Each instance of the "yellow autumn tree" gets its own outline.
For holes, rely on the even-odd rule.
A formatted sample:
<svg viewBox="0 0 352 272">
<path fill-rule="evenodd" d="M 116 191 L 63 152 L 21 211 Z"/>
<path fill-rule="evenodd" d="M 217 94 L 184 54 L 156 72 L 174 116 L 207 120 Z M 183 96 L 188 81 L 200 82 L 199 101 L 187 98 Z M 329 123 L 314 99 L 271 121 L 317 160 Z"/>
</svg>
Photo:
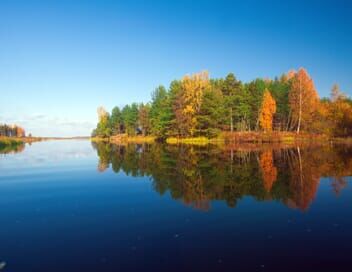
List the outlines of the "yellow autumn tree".
<svg viewBox="0 0 352 272">
<path fill-rule="evenodd" d="M 319 106 L 319 97 L 314 85 L 313 81 L 307 72 L 304 68 L 300 68 L 298 72 L 291 78 L 291 87 L 289 93 L 289 104 L 291 112 L 291 128 L 296 130 L 298 134 L 302 127 L 307 129 L 313 121 L 315 112 L 316 113 Z"/>
<path fill-rule="evenodd" d="M 270 92 L 266 89 L 265 89 L 263 97 L 263 100 L 259 116 L 259 121 L 261 128 L 265 131 L 271 131 L 272 129 L 273 121 L 273 117 L 276 111 L 276 103 Z"/>
<path fill-rule="evenodd" d="M 98 118 L 99 122 L 100 122 L 108 118 L 109 113 L 107 112 L 103 106 L 99 106 L 97 109 Z"/>
<path fill-rule="evenodd" d="M 332 134 L 333 136 L 342 137 L 347 137 L 351 135 L 352 135 L 352 105 L 345 100 L 343 99 L 338 99 L 329 104 L 329 114 L 327 120 L 328 121 L 330 121 L 330 124 L 332 128 Z"/>
<path fill-rule="evenodd" d="M 180 104 L 179 110 L 176 114 L 176 118 L 179 118 L 178 122 L 179 126 L 183 128 L 183 133 L 186 134 L 181 136 L 194 136 L 196 130 L 197 122 L 197 115 L 200 111 L 203 99 L 203 95 L 205 90 L 210 87 L 209 77 L 207 70 L 190 76 L 186 75 L 181 82 L 182 90 L 179 94 L 178 100 L 179 106 Z"/>
<path fill-rule="evenodd" d="M 106 137 L 111 135 L 111 130 L 109 126 L 109 114 L 105 109 L 105 108 L 101 106 L 97 108 L 98 118 L 98 124 L 96 129 L 96 133 L 99 137 L 100 136 Z"/>
</svg>

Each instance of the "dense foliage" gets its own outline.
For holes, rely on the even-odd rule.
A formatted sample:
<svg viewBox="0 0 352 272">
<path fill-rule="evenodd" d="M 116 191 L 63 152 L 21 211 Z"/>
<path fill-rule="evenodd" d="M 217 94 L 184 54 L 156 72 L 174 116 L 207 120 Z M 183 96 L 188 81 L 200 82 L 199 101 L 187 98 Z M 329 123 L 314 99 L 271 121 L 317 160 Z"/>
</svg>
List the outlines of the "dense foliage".
<svg viewBox="0 0 352 272">
<path fill-rule="evenodd" d="M 93 136 L 107 137 L 125 133 L 132 136 L 137 135 L 152 135 L 159 138 L 174 137 L 194 137 L 203 136 L 211 138 L 216 136 L 222 131 L 294 131 L 298 133 L 302 131 L 344 137 L 352 135 L 352 101 L 334 85 L 330 99 L 320 99 L 316 90 L 312 79 L 304 68 L 297 71 L 291 71 L 274 80 L 268 79 L 256 79 L 247 83 L 242 83 L 231 73 L 224 78 L 210 79 L 207 72 L 203 72 L 172 81 L 168 89 L 163 86 L 158 86 L 152 94 L 151 102 L 144 104 L 133 103 L 122 108 L 114 107 L 111 114 L 101 107 L 98 110 L 99 121 L 96 129 L 92 132 Z"/>
</svg>

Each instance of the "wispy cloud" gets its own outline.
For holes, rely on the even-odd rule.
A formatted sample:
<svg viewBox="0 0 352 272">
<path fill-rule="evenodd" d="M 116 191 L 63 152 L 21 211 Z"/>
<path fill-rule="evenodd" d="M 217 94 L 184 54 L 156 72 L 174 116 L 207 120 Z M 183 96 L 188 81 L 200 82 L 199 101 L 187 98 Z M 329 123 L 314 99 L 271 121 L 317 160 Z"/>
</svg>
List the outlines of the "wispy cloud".
<svg viewBox="0 0 352 272">
<path fill-rule="evenodd" d="M 28 116 L 27 119 L 33 121 L 43 120 L 47 118 L 46 117 L 44 114 L 38 114 L 36 115 Z"/>
</svg>

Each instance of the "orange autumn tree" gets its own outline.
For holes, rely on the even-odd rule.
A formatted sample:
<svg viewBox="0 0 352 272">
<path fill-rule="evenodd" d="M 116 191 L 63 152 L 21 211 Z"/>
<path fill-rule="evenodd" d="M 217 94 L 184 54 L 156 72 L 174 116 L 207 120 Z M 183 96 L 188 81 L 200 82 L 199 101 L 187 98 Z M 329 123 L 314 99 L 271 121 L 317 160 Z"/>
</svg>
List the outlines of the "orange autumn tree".
<svg viewBox="0 0 352 272">
<path fill-rule="evenodd" d="M 327 119 L 329 121 L 333 131 L 332 132 L 333 136 L 342 137 L 347 137 L 351 135 L 352 135 L 352 105 L 349 103 L 344 99 L 338 99 L 329 104 L 329 115 Z"/>
<path fill-rule="evenodd" d="M 265 89 L 263 97 L 263 100 L 259 116 L 259 121 L 261 128 L 265 131 L 272 131 L 273 117 L 276 111 L 276 102 L 269 91 Z"/>
<path fill-rule="evenodd" d="M 291 112 L 291 128 L 296 129 L 296 132 L 299 133 L 302 127 L 307 129 L 312 122 L 315 114 L 319 106 L 319 97 L 314 85 L 313 81 L 307 72 L 304 68 L 300 68 L 298 72 L 291 78 L 291 87 L 289 93 L 289 104 Z"/>
<path fill-rule="evenodd" d="M 325 100 L 321 103 L 322 112 L 321 116 L 323 117 L 320 119 L 325 121 L 323 122 L 318 122 L 325 128 L 323 132 L 328 135 L 338 137 L 348 137 L 352 135 L 352 105 L 351 101 L 345 93 L 341 91 L 338 85 L 334 84 L 332 88 L 331 93 L 330 100 Z"/>
<path fill-rule="evenodd" d="M 17 137 L 25 137 L 25 131 L 22 127 L 16 126 L 15 129 L 16 129 L 16 133 Z"/>
</svg>

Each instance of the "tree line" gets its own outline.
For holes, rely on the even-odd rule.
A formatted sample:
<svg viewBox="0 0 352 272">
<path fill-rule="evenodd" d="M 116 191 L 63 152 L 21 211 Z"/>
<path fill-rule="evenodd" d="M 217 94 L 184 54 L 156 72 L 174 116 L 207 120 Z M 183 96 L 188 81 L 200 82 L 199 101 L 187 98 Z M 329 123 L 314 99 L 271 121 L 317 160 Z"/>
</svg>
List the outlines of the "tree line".
<svg viewBox="0 0 352 272">
<path fill-rule="evenodd" d="M 0 136 L 9 137 L 25 137 L 25 131 L 23 128 L 16 125 L 9 125 L 5 124 L 1 125 L 0 123 Z"/>
<path fill-rule="evenodd" d="M 114 107 L 111 113 L 107 112 L 103 107 L 98 107 L 98 123 L 96 129 L 92 132 L 92 136 L 108 137 L 120 134 L 137 135 L 152 135 L 159 138 L 176 137 L 194 137 L 203 136 L 211 138 L 217 136 L 222 131 L 287 131 L 316 133 L 339 137 L 352 136 L 352 100 L 339 89 L 338 85 L 334 85 L 331 92 L 331 97 L 320 99 L 312 78 L 303 67 L 296 71 L 291 71 L 274 80 L 259 78 L 247 83 L 238 80 L 232 72 L 224 78 L 211 79 L 206 71 L 186 76 L 179 80 L 172 81 L 168 89 L 163 86 L 157 87 L 152 94 L 151 101 L 147 103 L 133 103 L 122 108 Z"/>
</svg>

